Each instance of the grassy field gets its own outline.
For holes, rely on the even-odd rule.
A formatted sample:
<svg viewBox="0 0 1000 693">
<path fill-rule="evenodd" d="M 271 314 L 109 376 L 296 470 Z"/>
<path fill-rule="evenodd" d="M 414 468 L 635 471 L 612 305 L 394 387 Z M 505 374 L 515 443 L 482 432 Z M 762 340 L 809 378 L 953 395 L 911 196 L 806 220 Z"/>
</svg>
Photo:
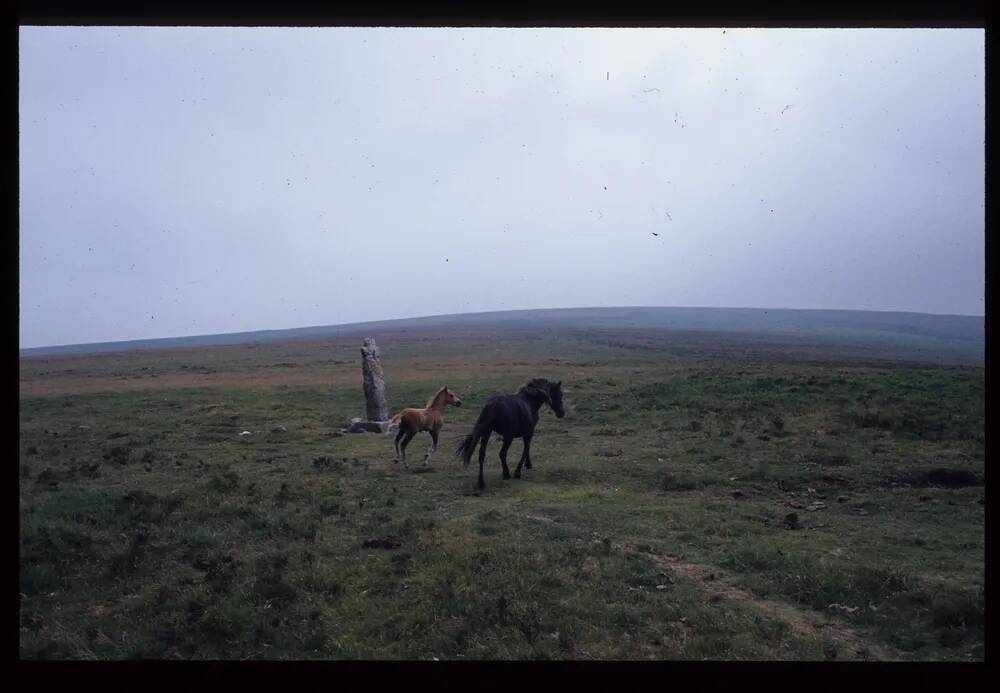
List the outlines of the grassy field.
<svg viewBox="0 0 1000 693">
<path fill-rule="evenodd" d="M 393 463 L 392 437 L 374 434 L 337 435 L 350 417 L 364 414 L 358 338 L 20 359 L 20 654 L 22 658 L 425 659 L 759 659 L 982 660 L 984 656 L 984 368 L 895 361 L 892 352 L 835 352 L 819 344 L 696 333 L 566 332 L 388 334 L 379 336 L 391 410 L 421 404 L 443 384 L 460 394 L 465 406 L 446 411 L 442 447 L 427 468 L 408 472 Z M 569 411 L 561 421 L 543 408 L 524 480 L 503 481 L 492 442 L 483 494 L 476 493 L 476 468 L 452 460 L 450 452 L 491 394 L 513 392 L 530 377 L 562 379 Z M 411 445 L 411 460 L 421 457 L 430 439 L 423 433 Z"/>
</svg>

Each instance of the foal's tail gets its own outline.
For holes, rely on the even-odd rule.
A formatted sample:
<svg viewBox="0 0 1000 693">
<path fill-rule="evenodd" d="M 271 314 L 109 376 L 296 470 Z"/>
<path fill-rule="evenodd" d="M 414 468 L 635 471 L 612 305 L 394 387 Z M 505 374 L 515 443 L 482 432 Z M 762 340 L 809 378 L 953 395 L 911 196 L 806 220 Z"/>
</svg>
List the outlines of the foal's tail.
<svg viewBox="0 0 1000 693">
<path fill-rule="evenodd" d="M 490 422 L 486 421 L 485 411 L 476 423 L 471 432 L 461 440 L 455 451 L 455 455 L 463 460 L 463 464 L 467 466 L 469 464 L 477 443 L 484 436 L 488 436 L 491 431 L 491 427 Z"/>
<path fill-rule="evenodd" d="M 392 424 L 399 422 L 402 418 L 403 410 L 402 410 L 396 414 L 391 418 L 389 423 Z"/>
</svg>

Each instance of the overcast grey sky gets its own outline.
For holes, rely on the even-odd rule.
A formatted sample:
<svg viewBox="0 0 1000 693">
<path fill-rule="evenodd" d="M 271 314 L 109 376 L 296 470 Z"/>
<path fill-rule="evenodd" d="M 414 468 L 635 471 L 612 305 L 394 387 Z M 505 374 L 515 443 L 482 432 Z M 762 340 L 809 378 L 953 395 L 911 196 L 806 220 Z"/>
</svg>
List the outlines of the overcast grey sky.
<svg viewBox="0 0 1000 693">
<path fill-rule="evenodd" d="M 639 305 L 873 309 L 982 315 L 984 311 L 984 30 L 191 28 L 21 27 L 20 37 L 20 347 L 306 326 L 459 312 L 544 307 Z"/>
</svg>

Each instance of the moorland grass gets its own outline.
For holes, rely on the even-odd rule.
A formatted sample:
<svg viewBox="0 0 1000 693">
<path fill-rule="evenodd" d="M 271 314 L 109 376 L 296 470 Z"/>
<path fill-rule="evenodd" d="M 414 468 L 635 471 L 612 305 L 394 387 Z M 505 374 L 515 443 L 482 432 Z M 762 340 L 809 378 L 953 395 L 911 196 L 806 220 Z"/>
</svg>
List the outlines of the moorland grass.
<svg viewBox="0 0 1000 693">
<path fill-rule="evenodd" d="M 447 412 L 441 447 L 428 468 L 406 472 L 393 463 L 390 436 L 334 434 L 352 417 L 364 413 L 356 344 L 337 340 L 21 360 L 19 481 L 20 653 L 23 658 L 120 659 L 128 658 L 785 659 L 861 658 L 975 660 L 984 657 L 984 376 L 982 367 L 941 367 L 809 350 L 808 359 L 789 357 L 786 349 L 716 352 L 647 337 L 609 339 L 578 333 L 530 335 L 403 335 L 380 339 L 392 411 L 421 403 L 445 383 L 462 397 L 465 406 Z M 477 492 L 473 466 L 465 468 L 448 454 L 489 395 L 513 391 L 533 375 L 563 380 L 568 415 L 560 421 L 543 409 L 525 480 L 502 481 L 491 441 L 485 491 Z"/>
</svg>

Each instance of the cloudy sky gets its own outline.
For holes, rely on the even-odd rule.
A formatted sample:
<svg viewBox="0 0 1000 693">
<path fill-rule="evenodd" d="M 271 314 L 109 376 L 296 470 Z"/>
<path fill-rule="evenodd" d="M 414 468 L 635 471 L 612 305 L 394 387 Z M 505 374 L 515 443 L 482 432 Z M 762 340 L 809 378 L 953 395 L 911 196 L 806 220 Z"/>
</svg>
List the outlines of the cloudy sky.
<svg viewBox="0 0 1000 693">
<path fill-rule="evenodd" d="M 458 312 L 545 307 L 640 305 L 872 309 L 979 315 L 984 314 L 984 32 L 980 29 L 440 29 L 21 27 L 20 32 L 20 347 L 282 328 Z"/>
</svg>

